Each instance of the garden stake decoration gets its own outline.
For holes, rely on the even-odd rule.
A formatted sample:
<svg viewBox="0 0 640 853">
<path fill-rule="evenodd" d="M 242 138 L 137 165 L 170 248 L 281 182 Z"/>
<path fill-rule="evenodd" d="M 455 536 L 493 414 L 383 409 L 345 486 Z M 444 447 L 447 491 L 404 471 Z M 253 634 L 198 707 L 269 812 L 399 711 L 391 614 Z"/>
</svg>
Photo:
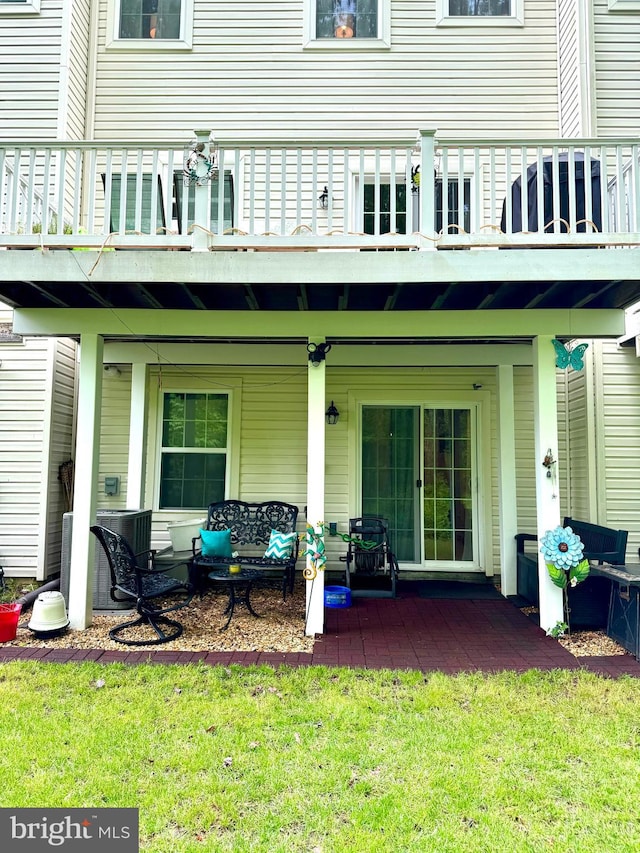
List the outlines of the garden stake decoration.
<svg viewBox="0 0 640 853">
<path fill-rule="evenodd" d="M 309 557 L 310 565 L 306 566 L 303 572 L 303 577 L 307 580 L 314 580 L 318 572 L 324 569 L 326 563 L 325 544 L 324 540 L 325 530 L 325 522 L 319 521 L 315 527 L 307 523 L 306 534 L 300 536 L 301 541 L 305 547 L 301 554 L 304 557 Z"/>
<path fill-rule="evenodd" d="M 553 583 L 563 590 L 563 602 L 565 617 L 565 623 L 568 631 L 569 625 L 569 611 L 567 593 L 567 587 L 574 587 L 588 577 L 590 569 L 588 560 L 583 557 L 584 546 L 579 536 L 575 534 L 570 526 L 564 528 L 559 526 L 554 529 L 547 531 L 541 540 L 541 546 L 540 550 L 543 555 L 549 575 Z"/>
</svg>

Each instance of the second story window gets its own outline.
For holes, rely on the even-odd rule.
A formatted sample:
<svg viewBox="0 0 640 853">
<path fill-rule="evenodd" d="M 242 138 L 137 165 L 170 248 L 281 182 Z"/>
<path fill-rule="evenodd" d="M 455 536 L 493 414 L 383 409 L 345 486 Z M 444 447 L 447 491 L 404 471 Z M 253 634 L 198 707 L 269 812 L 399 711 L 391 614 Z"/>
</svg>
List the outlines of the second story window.
<svg viewBox="0 0 640 853">
<path fill-rule="evenodd" d="M 449 15 L 454 16 L 507 16 L 512 14 L 511 10 L 512 0 L 449 0 Z"/>
<path fill-rule="evenodd" d="M 373 39 L 378 37 L 378 0 L 316 0 L 316 39 L 340 39 L 363 38 Z"/>
<path fill-rule="evenodd" d="M 109 6 L 109 17 L 107 41 L 107 47 L 132 50 L 145 49 L 175 49 L 190 48 L 192 44 L 193 10 L 194 0 L 115 0 Z"/>
<path fill-rule="evenodd" d="M 181 0 L 120 0 L 120 11 L 119 37 L 123 39 L 178 39 L 180 35 L 181 9 Z"/>
<path fill-rule="evenodd" d="M 438 25 L 453 26 L 522 26 L 524 22 L 524 0 L 436 0 L 436 20 Z"/>
<path fill-rule="evenodd" d="M 305 26 L 304 30 L 305 48 L 324 50 L 344 49 L 349 50 L 389 49 L 390 45 L 390 0 L 305 0 Z"/>
</svg>

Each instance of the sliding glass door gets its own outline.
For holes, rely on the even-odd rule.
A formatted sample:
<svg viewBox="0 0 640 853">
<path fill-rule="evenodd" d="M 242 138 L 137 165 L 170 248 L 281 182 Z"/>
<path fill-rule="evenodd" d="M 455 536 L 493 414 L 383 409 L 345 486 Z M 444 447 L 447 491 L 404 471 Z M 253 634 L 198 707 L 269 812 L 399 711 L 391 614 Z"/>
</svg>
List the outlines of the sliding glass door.
<svg viewBox="0 0 640 853">
<path fill-rule="evenodd" d="M 475 408 L 464 406 L 449 407 L 374 405 L 363 405 L 362 410 L 361 470 L 362 474 L 362 514 L 383 517 L 389 522 L 391 543 L 398 559 L 406 567 L 469 571 L 479 568 L 477 555 L 476 454 Z"/>
</svg>

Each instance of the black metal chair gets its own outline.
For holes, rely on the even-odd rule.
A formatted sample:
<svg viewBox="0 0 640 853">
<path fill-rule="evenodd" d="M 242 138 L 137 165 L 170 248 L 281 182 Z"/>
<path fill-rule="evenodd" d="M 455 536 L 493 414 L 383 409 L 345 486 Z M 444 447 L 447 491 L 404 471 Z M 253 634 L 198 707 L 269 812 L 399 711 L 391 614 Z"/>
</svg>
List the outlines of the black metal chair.
<svg viewBox="0 0 640 853">
<path fill-rule="evenodd" d="M 369 597 L 395 597 L 398 574 L 398 564 L 389 542 L 388 522 L 382 518 L 370 516 L 349 519 L 349 539 L 346 557 L 346 583 L 354 596 Z"/>
<path fill-rule="evenodd" d="M 108 559 L 111 577 L 111 597 L 115 602 L 132 601 L 139 615 L 136 619 L 122 623 L 109 631 L 110 638 L 117 642 L 137 646 L 158 644 L 174 640 L 182 634 L 183 626 L 178 622 L 169 618 L 164 614 L 185 607 L 193 598 L 193 590 L 190 583 L 167 575 L 168 571 L 176 568 L 180 563 L 156 569 L 153 551 L 146 551 L 136 555 L 127 540 L 119 534 L 103 526 L 93 525 L 90 529 L 102 546 Z M 147 623 L 158 637 L 144 640 L 128 639 L 120 634 L 124 631 Z M 161 600 L 179 593 L 186 596 L 184 600 L 167 607 L 161 607 Z"/>
</svg>

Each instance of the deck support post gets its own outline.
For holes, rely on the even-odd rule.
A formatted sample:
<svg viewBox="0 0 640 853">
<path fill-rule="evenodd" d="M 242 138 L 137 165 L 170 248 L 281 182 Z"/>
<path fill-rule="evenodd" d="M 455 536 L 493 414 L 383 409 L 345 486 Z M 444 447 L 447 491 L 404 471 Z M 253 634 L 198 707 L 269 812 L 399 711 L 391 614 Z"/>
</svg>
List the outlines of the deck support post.
<svg viewBox="0 0 640 853">
<path fill-rule="evenodd" d="M 308 360 L 308 438 L 307 461 L 307 523 L 315 527 L 324 519 L 325 482 L 325 397 L 326 363 L 324 358 L 318 361 Z M 324 633 L 324 569 L 318 570 L 314 578 L 306 583 L 306 617 L 305 633 L 309 636 Z M 324 339 L 316 337 L 308 339 L 310 344 L 324 343 Z M 307 569 L 313 569 L 312 562 L 307 555 Z"/>
<path fill-rule="evenodd" d="M 551 336 L 536 336 L 533 341 L 534 419 L 535 433 L 535 460 L 537 524 L 538 544 L 547 531 L 561 524 L 558 461 L 558 416 L 555 353 Z M 551 582 L 542 553 L 538 552 L 539 594 L 540 627 L 547 632 L 564 620 L 563 591 Z M 548 468 L 543 463 L 549 453 L 554 461 Z"/>
<path fill-rule="evenodd" d="M 86 333 L 81 335 L 80 346 L 78 401 L 77 410 L 77 431 L 75 457 L 73 520 L 69 582 L 68 614 L 70 627 L 74 629 L 85 629 L 91 624 L 93 605 L 93 584 L 95 553 L 95 540 L 89 529 L 96 519 L 100 438 L 100 424 L 103 368 L 103 339 L 100 335 Z"/>
</svg>

